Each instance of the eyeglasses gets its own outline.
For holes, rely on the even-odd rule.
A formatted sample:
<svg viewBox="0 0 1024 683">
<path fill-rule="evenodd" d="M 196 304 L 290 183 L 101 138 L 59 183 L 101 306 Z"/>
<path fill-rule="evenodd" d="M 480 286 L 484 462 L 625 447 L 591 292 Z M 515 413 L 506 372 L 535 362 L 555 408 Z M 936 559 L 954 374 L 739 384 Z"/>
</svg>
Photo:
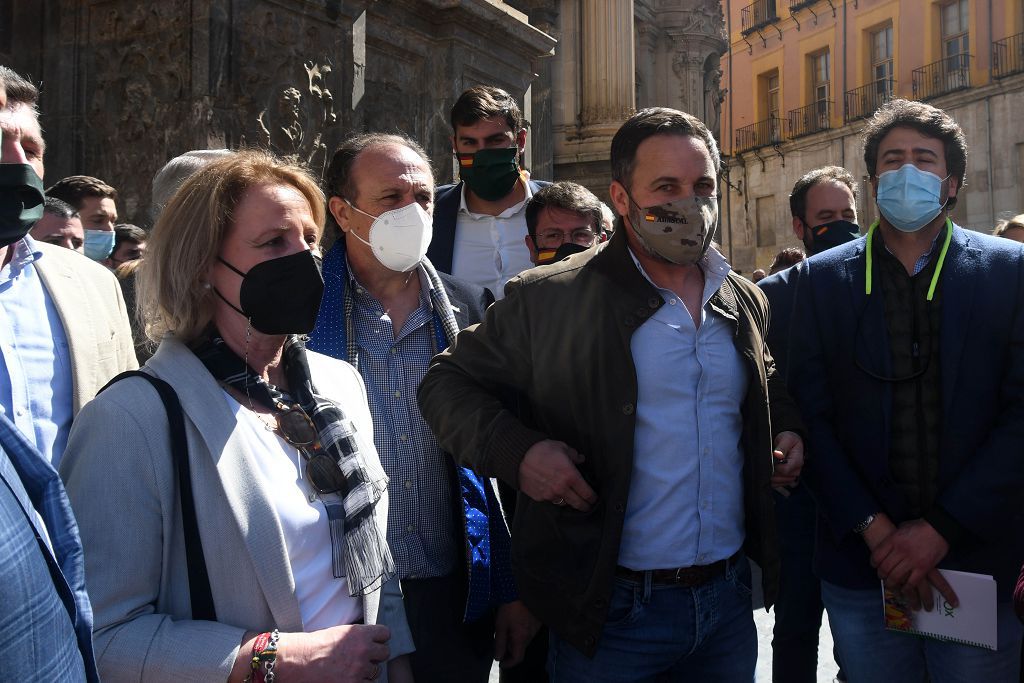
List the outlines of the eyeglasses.
<svg viewBox="0 0 1024 683">
<path fill-rule="evenodd" d="M 297 405 L 289 406 L 283 403 L 278 403 L 274 415 L 277 425 L 277 432 L 282 438 L 301 452 L 306 462 L 306 474 L 310 484 L 319 495 L 326 495 L 348 490 L 348 485 L 336 460 L 322 450 L 317 430 L 309 416 Z"/>
<path fill-rule="evenodd" d="M 595 232 L 588 228 L 578 228 L 569 233 L 558 230 L 537 231 L 535 242 L 538 248 L 557 248 L 568 241 L 581 246 L 588 247 L 593 245 L 597 236 Z"/>
</svg>

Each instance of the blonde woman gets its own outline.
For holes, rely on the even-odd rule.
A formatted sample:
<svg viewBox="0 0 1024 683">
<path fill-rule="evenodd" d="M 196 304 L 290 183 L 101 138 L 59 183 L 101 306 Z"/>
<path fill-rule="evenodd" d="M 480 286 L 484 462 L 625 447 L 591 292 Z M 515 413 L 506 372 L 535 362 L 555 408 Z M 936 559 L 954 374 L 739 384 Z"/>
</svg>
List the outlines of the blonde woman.
<svg viewBox="0 0 1024 683">
<path fill-rule="evenodd" d="M 386 540 L 387 482 L 372 441 L 373 432 L 362 381 L 352 366 L 305 350 L 302 336 L 313 328 L 323 286 L 317 248 L 324 222 L 324 197 L 307 172 L 262 152 L 241 152 L 211 164 L 190 178 L 163 210 L 150 239 L 146 262 L 138 271 L 140 304 L 149 336 L 161 343 L 144 371 L 170 384 L 184 413 L 192 507 L 178 484 L 168 411 L 145 377 L 117 381 L 85 408 L 76 419 L 61 472 L 79 522 L 86 556 L 87 584 L 95 612 L 95 635 L 101 678 L 110 681 L 213 680 L 374 680 L 387 677 L 385 662 L 411 650 Z M 199 543 L 211 599 L 210 614 L 194 615 L 196 596 L 208 589 L 202 580 L 191 586 L 187 556 Z M 186 516 L 193 510 L 199 538 L 186 541 Z M 392 681 L 408 672 L 405 658 L 392 662 Z"/>
</svg>

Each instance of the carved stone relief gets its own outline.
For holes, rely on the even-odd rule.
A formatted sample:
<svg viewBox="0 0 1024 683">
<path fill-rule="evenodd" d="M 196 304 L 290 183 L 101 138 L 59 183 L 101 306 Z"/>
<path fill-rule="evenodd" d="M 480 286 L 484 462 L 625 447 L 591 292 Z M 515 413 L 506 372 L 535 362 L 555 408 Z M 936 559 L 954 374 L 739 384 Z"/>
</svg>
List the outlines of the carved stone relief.
<svg viewBox="0 0 1024 683">
<path fill-rule="evenodd" d="M 331 33 L 331 25 L 298 12 L 276 7 L 249 13 L 240 18 L 238 33 L 241 45 L 240 78 L 238 86 L 239 114 L 242 118 L 238 123 L 243 143 L 256 144 L 307 164 L 314 173 L 322 174 L 326 167 L 328 143 L 341 135 L 333 92 L 341 83 L 334 73 L 334 63 L 322 50 L 337 40 L 327 38 Z"/>
<path fill-rule="evenodd" d="M 84 143 L 90 163 L 78 172 L 90 174 L 117 184 L 122 216 L 132 216 L 149 201 L 151 176 L 158 168 L 168 143 L 186 137 L 189 108 L 183 100 L 188 84 L 188 15 L 173 3 L 108 2 L 92 6 L 87 18 L 90 41 L 84 59 L 89 65 L 86 81 L 87 102 Z"/>
</svg>

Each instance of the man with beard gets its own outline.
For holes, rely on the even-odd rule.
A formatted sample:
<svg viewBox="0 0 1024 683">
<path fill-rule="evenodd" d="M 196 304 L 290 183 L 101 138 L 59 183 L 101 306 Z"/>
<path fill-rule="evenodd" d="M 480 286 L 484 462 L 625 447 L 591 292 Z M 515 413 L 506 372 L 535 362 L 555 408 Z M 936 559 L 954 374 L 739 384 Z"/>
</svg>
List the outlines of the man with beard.
<svg viewBox="0 0 1024 683">
<path fill-rule="evenodd" d="M 437 357 L 418 390 L 422 413 L 443 447 L 484 476 L 496 476 L 519 491 L 513 525 L 513 565 L 523 601 L 550 629 L 549 671 L 553 681 L 717 680 L 751 681 L 758 647 L 750 606 L 749 556 L 761 563 L 767 603 L 774 599 L 778 568 L 770 487 L 794 482 L 803 464 L 799 422 L 766 348 L 767 306 L 763 294 L 735 272 L 710 242 L 717 225 L 717 183 L 721 163 L 714 138 L 697 118 L 676 110 L 651 107 L 632 116 L 613 137 L 611 198 L 620 218 L 611 241 L 514 278 L 480 325 L 461 332 L 455 345 Z M 501 401 L 507 390 L 519 394 L 524 410 L 514 413 Z"/>
</svg>

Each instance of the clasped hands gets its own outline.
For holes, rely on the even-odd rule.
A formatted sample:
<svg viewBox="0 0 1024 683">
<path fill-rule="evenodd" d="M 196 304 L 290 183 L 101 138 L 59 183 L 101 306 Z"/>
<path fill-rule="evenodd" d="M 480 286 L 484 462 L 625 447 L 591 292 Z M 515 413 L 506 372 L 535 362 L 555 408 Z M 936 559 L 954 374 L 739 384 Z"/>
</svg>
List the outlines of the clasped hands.
<svg viewBox="0 0 1024 683">
<path fill-rule="evenodd" d="M 937 565 L 948 552 L 949 544 L 929 523 L 922 519 L 911 520 L 896 527 L 885 513 L 879 513 L 863 534 L 863 538 L 871 553 L 871 564 L 877 571 L 878 576 L 890 590 L 903 596 L 913 610 L 925 609 L 930 612 L 935 606 L 933 586 L 952 607 L 960 605 L 956 593 L 938 570 Z"/>
</svg>

